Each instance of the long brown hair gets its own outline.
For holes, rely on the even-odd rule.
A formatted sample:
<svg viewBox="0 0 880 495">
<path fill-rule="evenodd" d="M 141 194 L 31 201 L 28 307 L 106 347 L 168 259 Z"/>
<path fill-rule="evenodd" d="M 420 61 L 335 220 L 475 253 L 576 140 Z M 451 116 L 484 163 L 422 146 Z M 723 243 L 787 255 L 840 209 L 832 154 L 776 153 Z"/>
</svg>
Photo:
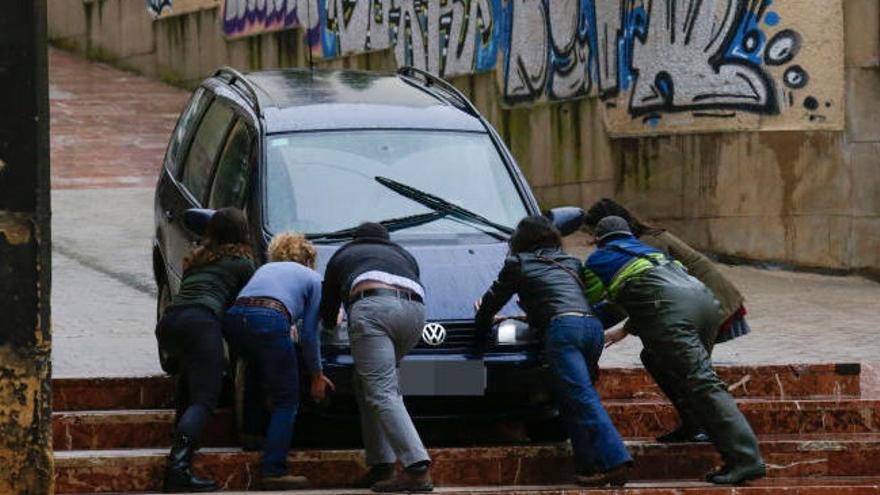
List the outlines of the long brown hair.
<svg viewBox="0 0 880 495">
<path fill-rule="evenodd" d="M 183 261 L 184 272 L 194 268 L 206 265 L 225 257 L 244 257 L 253 260 L 253 254 L 248 241 L 249 237 L 246 217 L 239 208 L 223 208 L 216 211 L 212 216 L 206 228 L 202 241 Z"/>
<path fill-rule="evenodd" d="M 660 233 L 664 230 L 641 221 L 633 214 L 623 206 L 616 202 L 608 198 L 602 198 L 591 206 L 586 214 L 585 225 L 592 230 L 594 230 L 599 221 L 608 216 L 617 216 L 626 220 L 629 225 L 631 231 L 636 238 L 646 234 L 651 235 Z"/>
</svg>

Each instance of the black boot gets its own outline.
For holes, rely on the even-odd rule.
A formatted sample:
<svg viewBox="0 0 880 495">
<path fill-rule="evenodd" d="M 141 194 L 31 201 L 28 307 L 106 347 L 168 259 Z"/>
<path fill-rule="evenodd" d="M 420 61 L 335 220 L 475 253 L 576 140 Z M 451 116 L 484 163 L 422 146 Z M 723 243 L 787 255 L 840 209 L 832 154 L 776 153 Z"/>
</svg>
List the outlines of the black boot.
<svg viewBox="0 0 880 495">
<path fill-rule="evenodd" d="M 181 434 L 177 434 L 170 452 L 167 458 L 163 486 L 163 492 L 167 493 L 182 492 L 212 492 L 218 490 L 218 484 L 213 480 L 197 477 L 192 474 L 192 459 L 195 449 L 192 438 Z"/>
<path fill-rule="evenodd" d="M 726 466 L 717 472 L 706 476 L 711 483 L 722 485 L 734 485 L 761 478 L 766 477 L 766 468 L 762 461 L 749 464 L 744 464 L 730 467 Z"/>
</svg>

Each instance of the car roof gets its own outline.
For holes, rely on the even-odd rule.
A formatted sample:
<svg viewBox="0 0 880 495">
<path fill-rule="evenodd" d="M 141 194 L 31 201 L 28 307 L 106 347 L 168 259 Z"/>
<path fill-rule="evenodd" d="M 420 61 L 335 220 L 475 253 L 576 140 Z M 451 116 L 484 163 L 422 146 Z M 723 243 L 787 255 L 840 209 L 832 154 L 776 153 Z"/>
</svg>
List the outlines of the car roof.
<svg viewBox="0 0 880 495">
<path fill-rule="evenodd" d="M 423 86 L 416 81 L 393 74 L 345 70 L 322 70 L 290 69 L 254 72 L 245 76 L 254 88 L 265 123 L 267 133 L 319 130 L 354 129 L 430 129 L 487 132 L 478 116 L 466 111 L 439 93 Z"/>
</svg>

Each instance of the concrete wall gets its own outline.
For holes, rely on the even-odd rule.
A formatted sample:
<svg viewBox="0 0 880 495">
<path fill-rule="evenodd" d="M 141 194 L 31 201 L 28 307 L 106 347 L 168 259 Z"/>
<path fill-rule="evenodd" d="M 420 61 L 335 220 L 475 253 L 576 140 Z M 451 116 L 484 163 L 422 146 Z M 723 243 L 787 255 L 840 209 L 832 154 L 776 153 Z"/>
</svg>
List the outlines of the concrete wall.
<svg viewBox="0 0 880 495">
<path fill-rule="evenodd" d="M 631 10 L 633 30 L 645 29 L 655 38 L 618 37 L 635 48 L 602 65 L 607 47 L 622 46 L 583 31 L 583 17 L 569 18 L 582 2 L 527 0 L 471 0 L 417 9 L 413 0 L 362 0 L 346 12 L 336 0 L 290 0 L 265 3 L 284 10 L 286 15 L 248 12 L 248 1 L 189 0 L 182 12 L 164 9 L 158 18 L 147 14 L 144 2 L 136 0 L 49 0 L 49 31 L 56 44 L 175 84 L 194 86 L 220 64 L 246 69 L 307 66 L 310 54 L 315 66 L 389 70 L 405 61 L 445 75 L 470 96 L 507 141 L 544 205 L 576 204 L 586 207 L 601 196 L 617 197 L 640 214 L 670 228 L 703 249 L 730 256 L 824 268 L 880 270 L 880 3 L 876 0 L 779 0 L 728 29 L 731 37 L 747 28 L 756 31 L 756 52 L 729 56 L 734 66 L 749 67 L 739 78 L 755 78 L 755 96 L 749 106 L 717 95 L 742 90 L 725 79 L 694 86 L 689 79 L 704 81 L 706 72 L 688 49 L 658 42 L 659 11 L 640 19 Z M 658 77 L 650 55 L 670 59 L 667 77 L 678 88 L 673 96 Z M 633 103 L 633 96 L 656 90 L 660 98 L 647 114 Z M 422 19 L 422 37 L 397 28 L 407 12 Z M 597 2 L 595 20 L 614 19 L 617 1 Z M 723 8 L 746 9 L 746 1 L 702 1 L 720 14 Z M 713 23 L 693 15 L 695 38 Z M 395 16 L 366 15 L 382 7 Z M 710 95 L 713 105 L 695 107 Z M 629 78 L 613 73 L 629 67 Z M 536 27 L 517 35 L 523 25 Z M 809 83 L 792 77 L 806 74 Z"/>
</svg>

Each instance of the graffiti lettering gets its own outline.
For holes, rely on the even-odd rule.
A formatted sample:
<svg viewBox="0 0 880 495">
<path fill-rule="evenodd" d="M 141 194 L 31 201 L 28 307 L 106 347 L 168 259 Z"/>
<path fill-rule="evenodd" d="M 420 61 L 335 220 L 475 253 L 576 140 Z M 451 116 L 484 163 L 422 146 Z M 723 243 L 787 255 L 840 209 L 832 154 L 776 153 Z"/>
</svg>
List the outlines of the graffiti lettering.
<svg viewBox="0 0 880 495">
<path fill-rule="evenodd" d="M 757 13 L 748 9 L 749 0 L 668 0 L 664 8 L 658 3 L 650 2 L 640 7 L 645 9 L 648 22 L 647 33 L 635 41 L 631 68 L 635 76 L 635 84 L 630 100 L 629 112 L 634 116 L 658 112 L 712 109 L 738 109 L 773 115 L 777 110 L 776 94 L 771 79 L 752 56 L 763 48 L 763 36 L 756 28 L 754 19 Z"/>
<path fill-rule="evenodd" d="M 223 29 L 227 36 L 238 36 L 280 29 L 304 26 L 311 30 L 317 25 L 309 20 L 318 21 L 318 15 L 310 16 L 309 11 L 318 12 L 318 0 L 225 0 L 223 14 Z"/>
</svg>

